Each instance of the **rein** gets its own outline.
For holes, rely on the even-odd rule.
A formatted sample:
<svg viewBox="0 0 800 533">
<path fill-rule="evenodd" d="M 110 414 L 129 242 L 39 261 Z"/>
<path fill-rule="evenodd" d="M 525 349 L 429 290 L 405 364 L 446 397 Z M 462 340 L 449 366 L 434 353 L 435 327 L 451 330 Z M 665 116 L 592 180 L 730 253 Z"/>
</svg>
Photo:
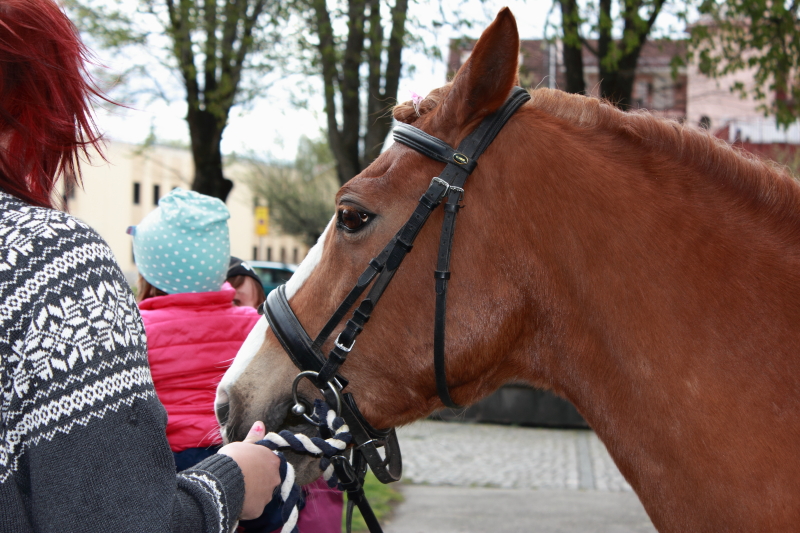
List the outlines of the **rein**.
<svg viewBox="0 0 800 533">
<path fill-rule="evenodd" d="M 447 288 L 450 277 L 449 269 L 456 216 L 461 206 L 466 179 L 476 167 L 478 159 L 510 118 L 531 97 L 523 88 L 515 87 L 506 101 L 498 110 L 484 118 L 477 128 L 464 139 L 456 150 L 443 141 L 407 124 L 397 124 L 393 133 L 395 141 L 410 147 L 426 156 L 446 164 L 441 174 L 433 179 L 409 219 L 359 277 L 355 285 L 313 341 L 291 309 L 283 286 L 271 292 L 263 306 L 264 313 L 273 332 L 286 352 L 301 372 L 295 379 L 292 387 L 295 403 L 292 411 L 316 425 L 320 424 L 305 413 L 306 409 L 298 397 L 297 388 L 302 378 L 310 379 L 320 391 L 329 405 L 335 405 L 351 431 L 354 445 L 352 466 L 346 461 L 337 460 L 334 464 L 346 463 L 361 484 L 368 465 L 380 482 L 387 483 L 400 480 L 402 465 L 399 446 L 394 428 L 380 430 L 372 427 L 361 414 L 351 393 L 342 393 L 349 382 L 338 373 L 380 299 L 431 213 L 446 198 L 437 264 L 434 274 L 436 286 L 436 304 L 434 342 L 434 365 L 437 393 L 447 407 L 460 408 L 451 398 L 447 384 L 445 362 L 445 337 Z M 368 294 L 360 303 L 334 342 L 327 358 L 323 356 L 321 348 L 347 313 L 371 284 Z M 369 526 L 372 533 L 381 531 L 380 527 Z M 383 458 L 378 449 L 384 448 Z"/>
</svg>

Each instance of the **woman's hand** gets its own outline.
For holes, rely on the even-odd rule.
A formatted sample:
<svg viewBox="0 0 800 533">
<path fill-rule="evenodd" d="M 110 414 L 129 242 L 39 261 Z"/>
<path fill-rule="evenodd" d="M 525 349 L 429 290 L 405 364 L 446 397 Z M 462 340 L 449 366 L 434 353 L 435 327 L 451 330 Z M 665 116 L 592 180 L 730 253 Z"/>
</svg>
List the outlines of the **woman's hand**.
<svg viewBox="0 0 800 533">
<path fill-rule="evenodd" d="M 234 459 L 244 474 L 245 490 L 245 496 L 240 519 L 247 520 L 258 518 L 272 499 L 274 490 L 280 483 L 279 467 L 280 461 L 276 454 L 265 446 L 254 444 L 259 440 L 263 439 L 266 433 L 264 424 L 258 420 L 252 427 L 244 441 L 231 443 L 222 447 L 218 453 L 225 454 Z"/>
</svg>

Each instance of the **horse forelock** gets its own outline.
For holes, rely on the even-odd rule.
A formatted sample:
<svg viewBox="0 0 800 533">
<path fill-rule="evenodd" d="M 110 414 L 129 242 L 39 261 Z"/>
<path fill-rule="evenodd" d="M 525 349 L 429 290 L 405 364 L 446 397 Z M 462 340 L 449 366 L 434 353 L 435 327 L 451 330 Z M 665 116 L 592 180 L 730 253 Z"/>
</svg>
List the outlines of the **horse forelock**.
<svg viewBox="0 0 800 533">
<path fill-rule="evenodd" d="M 434 89 L 415 106 L 412 100 L 400 103 L 393 108 L 393 117 L 400 122 L 410 124 L 414 122 L 419 118 L 429 113 L 438 107 L 443 98 L 448 94 L 452 84 L 449 83 L 444 86 Z"/>
</svg>

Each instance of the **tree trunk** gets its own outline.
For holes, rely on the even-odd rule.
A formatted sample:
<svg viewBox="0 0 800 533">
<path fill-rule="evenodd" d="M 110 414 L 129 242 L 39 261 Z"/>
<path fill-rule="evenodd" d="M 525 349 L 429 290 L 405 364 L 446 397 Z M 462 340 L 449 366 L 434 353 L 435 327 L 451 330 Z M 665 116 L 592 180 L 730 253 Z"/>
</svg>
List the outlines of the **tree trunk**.
<svg viewBox="0 0 800 533">
<path fill-rule="evenodd" d="M 190 109 L 187 118 L 189 126 L 193 157 L 195 165 L 195 174 L 191 190 L 210 196 L 218 198 L 225 202 L 233 186 L 233 182 L 225 178 L 223 173 L 221 147 L 222 129 L 219 125 L 219 119 L 212 113 L 202 110 L 194 110 Z"/>
<path fill-rule="evenodd" d="M 170 23 L 165 29 L 173 40 L 173 51 L 186 88 L 187 116 L 195 169 L 192 190 L 218 198 L 224 202 L 233 187 L 233 182 L 225 178 L 222 167 L 221 138 L 238 90 L 246 60 L 253 44 L 253 32 L 264 11 L 267 0 L 202 0 L 165 0 Z M 206 38 L 197 43 L 192 39 L 201 34 Z M 198 70 L 197 62 L 203 66 Z"/>
<path fill-rule="evenodd" d="M 325 0 L 313 0 L 319 55 L 324 87 L 329 146 L 335 158 L 338 180 L 343 185 L 376 158 L 393 123 L 389 109 L 397 100 L 397 93 L 402 65 L 401 56 L 403 47 L 408 0 L 397 0 L 395 6 L 391 8 L 392 26 L 387 45 L 384 39 L 384 29 L 381 24 L 380 12 L 381 0 L 349 0 L 347 12 L 347 35 L 341 56 L 337 53 L 332 21 Z M 365 63 L 367 67 L 366 125 L 364 121 L 361 69 Z M 341 113 L 337 108 L 337 93 L 341 103 Z M 364 48 L 368 38 L 369 46 Z"/>
<path fill-rule="evenodd" d="M 578 94 L 585 94 L 584 70 L 583 66 L 581 41 L 579 32 L 580 16 L 577 0 L 559 0 L 562 14 L 563 38 L 563 61 L 566 71 L 566 92 Z"/>
<path fill-rule="evenodd" d="M 641 47 L 637 47 L 636 52 L 625 55 L 618 61 L 617 68 L 613 70 L 604 69 L 601 65 L 600 72 L 601 82 L 600 86 L 601 96 L 611 102 L 617 107 L 623 110 L 629 110 L 633 102 L 632 96 L 638 58 Z"/>
<path fill-rule="evenodd" d="M 622 110 L 629 110 L 633 102 L 632 94 L 639 56 L 655 21 L 663 5 L 663 0 L 654 0 L 652 12 L 646 21 L 641 18 L 640 11 L 643 7 L 643 0 L 629 0 L 623 3 L 623 11 L 621 15 L 625 22 L 622 39 L 615 43 L 611 38 L 611 21 L 610 14 L 611 0 L 600 0 L 600 40 L 598 44 L 598 52 L 601 96 L 607 99 Z"/>
<path fill-rule="evenodd" d="M 362 169 L 360 160 L 361 122 L 361 79 L 360 70 L 363 59 L 365 36 L 365 20 L 366 4 L 365 0 L 350 0 L 348 12 L 348 34 L 342 64 L 340 88 L 340 93 L 342 104 L 342 121 L 341 136 L 342 142 L 337 161 L 339 168 L 339 179 L 342 184 L 359 173 Z"/>
<path fill-rule="evenodd" d="M 392 27 L 388 44 L 386 48 L 387 58 L 385 70 L 381 72 L 383 45 L 383 29 L 380 22 L 380 0 L 372 0 L 372 10 L 370 20 L 370 28 L 369 69 L 367 127 L 364 143 L 364 154 L 361 164 L 365 168 L 380 154 L 384 143 L 393 123 L 391 108 L 398 100 L 397 95 L 402 66 L 402 51 L 404 46 L 405 28 L 409 0 L 397 0 L 392 10 Z M 381 76 L 383 80 L 383 89 L 380 88 Z"/>
</svg>

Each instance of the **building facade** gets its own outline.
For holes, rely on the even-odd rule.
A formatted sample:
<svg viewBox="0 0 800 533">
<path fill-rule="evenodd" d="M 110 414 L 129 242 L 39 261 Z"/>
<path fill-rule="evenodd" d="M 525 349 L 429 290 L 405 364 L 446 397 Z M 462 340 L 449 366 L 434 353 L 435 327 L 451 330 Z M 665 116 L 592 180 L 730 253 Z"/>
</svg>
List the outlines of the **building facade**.
<svg viewBox="0 0 800 533">
<path fill-rule="evenodd" d="M 67 212 L 91 225 L 108 243 L 127 278 L 133 283 L 138 278 L 133 256 L 131 237 L 125 233 L 128 227 L 137 224 L 158 205 L 158 200 L 176 187 L 190 189 L 194 171 L 192 156 L 188 149 L 164 146 L 143 147 L 119 142 L 109 142 L 106 146 L 106 161 L 96 155 L 89 162 L 82 165 L 82 187 L 62 192 Z M 305 256 L 309 248 L 294 237 L 283 234 L 271 223 L 267 235 L 258 235 L 255 211 L 257 202 L 247 185 L 247 166 L 234 163 L 226 167 L 226 176 L 235 182 L 227 201 L 227 206 L 230 212 L 229 226 L 232 255 L 249 260 L 268 260 L 298 264 Z"/>
<path fill-rule="evenodd" d="M 674 57 L 683 52 L 684 43 L 680 41 L 657 40 L 646 42 L 642 49 L 637 66 L 633 95 L 633 108 L 647 109 L 660 116 L 681 120 L 687 116 L 687 68 L 677 68 L 675 78 L 671 64 Z M 566 86 L 566 71 L 562 61 L 563 53 L 560 41 L 536 40 L 522 40 L 520 44 L 519 71 L 521 86 L 528 88 L 547 87 L 556 89 Z M 585 85 L 588 95 L 599 96 L 599 65 L 597 57 L 584 46 L 582 54 Z M 448 65 L 450 79 L 470 55 L 476 41 L 460 39 L 451 41 Z"/>
</svg>

